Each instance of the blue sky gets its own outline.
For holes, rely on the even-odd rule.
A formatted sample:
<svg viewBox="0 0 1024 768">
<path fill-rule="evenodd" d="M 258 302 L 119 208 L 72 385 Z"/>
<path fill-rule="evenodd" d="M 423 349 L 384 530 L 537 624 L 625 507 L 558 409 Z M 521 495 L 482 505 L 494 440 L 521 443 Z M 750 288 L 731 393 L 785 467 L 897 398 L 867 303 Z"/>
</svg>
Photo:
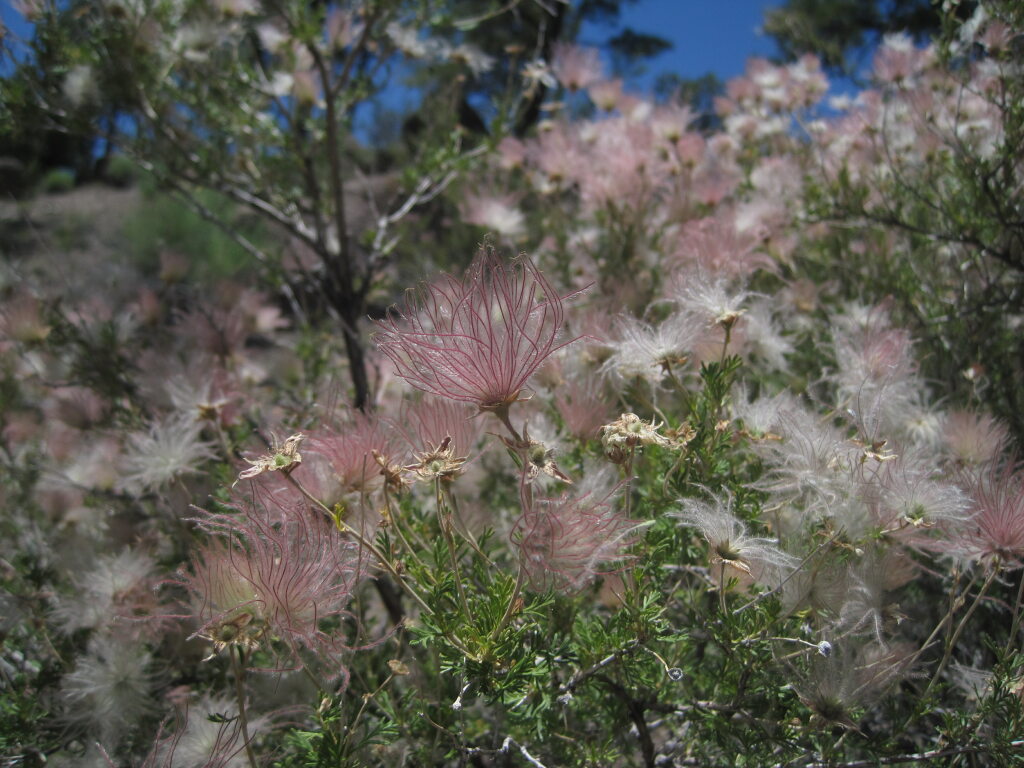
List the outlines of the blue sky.
<svg viewBox="0 0 1024 768">
<path fill-rule="evenodd" d="M 642 90 L 649 89 L 659 73 L 676 73 L 686 78 L 695 78 L 712 71 L 723 81 L 743 73 L 747 58 L 754 56 L 772 56 L 775 52 L 774 42 L 758 34 L 765 10 L 782 5 L 782 0 L 636 0 L 636 3 L 623 3 L 622 24 L 640 32 L 657 35 L 674 42 L 674 48 L 651 61 L 647 75 L 634 85 Z M 580 42 L 598 44 L 610 35 L 607 27 L 588 27 L 582 33 Z"/>
</svg>

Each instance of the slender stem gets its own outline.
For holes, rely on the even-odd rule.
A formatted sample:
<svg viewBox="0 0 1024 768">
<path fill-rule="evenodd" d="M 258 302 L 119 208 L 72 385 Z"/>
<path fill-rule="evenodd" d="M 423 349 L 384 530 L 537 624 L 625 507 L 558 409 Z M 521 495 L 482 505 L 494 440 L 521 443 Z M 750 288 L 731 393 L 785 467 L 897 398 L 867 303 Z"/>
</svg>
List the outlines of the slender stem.
<svg viewBox="0 0 1024 768">
<path fill-rule="evenodd" d="M 257 768 L 256 759 L 252 747 L 248 731 L 247 716 L 246 712 L 244 683 L 245 673 L 244 656 L 245 652 L 242 647 L 231 648 L 230 656 L 235 684 L 235 689 L 238 705 L 238 721 L 241 729 L 246 755 L 250 768 Z"/>
<path fill-rule="evenodd" d="M 394 677 L 392 672 L 372 693 L 363 695 L 361 705 L 351 723 L 346 729 L 346 734 L 342 745 L 343 751 L 342 753 L 343 757 L 347 757 L 349 750 L 349 743 L 357 725 L 370 701 L 387 686 Z"/>
<path fill-rule="evenodd" d="M 731 339 L 731 334 L 732 322 L 723 324 L 725 332 L 722 351 L 720 359 L 720 365 L 724 365 L 727 354 L 728 347 Z"/>
<path fill-rule="evenodd" d="M 1013 611 L 1013 617 L 1010 630 L 1005 648 L 1003 653 L 1004 661 L 1007 659 L 1012 648 L 1019 629 L 1021 618 L 1021 611 L 1022 599 L 1024 599 L 1024 571 L 1022 571 L 1019 585 Z"/>
<path fill-rule="evenodd" d="M 928 637 L 911 658 L 908 667 L 916 663 L 920 657 L 933 643 L 938 635 L 952 620 L 954 614 L 957 609 L 956 588 L 960 580 L 961 573 L 958 567 L 953 578 L 953 582 L 950 589 L 950 607 L 932 631 Z M 918 717 L 925 702 L 923 695 L 919 700 L 918 705 L 911 713 L 909 718 L 905 722 L 900 730 L 904 730 Z M 976 579 L 976 574 L 969 583 L 964 592 L 968 592 Z"/>
<path fill-rule="evenodd" d="M 439 479 L 435 479 L 435 497 L 437 508 L 438 521 L 447 545 L 452 566 L 457 590 L 466 619 L 472 623 L 472 617 L 462 582 L 461 572 L 459 566 L 454 539 L 452 532 L 451 512 L 445 506 Z"/>
<path fill-rule="evenodd" d="M 514 588 L 508 604 L 503 616 L 498 624 L 492 632 L 489 638 L 491 642 L 495 641 L 500 635 L 511 619 L 523 585 L 525 580 L 525 567 L 520 563 Z"/>
<path fill-rule="evenodd" d="M 359 543 L 373 554 L 377 559 L 388 571 L 401 587 L 409 594 L 422 610 L 432 615 L 436 614 L 414 588 L 402 577 L 388 558 L 381 553 L 377 547 L 351 526 L 335 520 L 334 513 L 321 501 L 310 493 L 290 474 L 285 474 L 289 481 L 309 500 L 326 514 L 330 520 L 343 527 L 343 531 L 349 534 Z M 449 633 L 445 632 L 445 637 L 460 651 L 468 656 L 474 656 L 462 641 Z"/>
<path fill-rule="evenodd" d="M 613 652 L 585 670 L 576 672 L 568 681 L 559 687 L 558 692 L 562 696 L 575 690 L 581 683 L 621 657 L 636 652 L 641 646 L 637 640 L 631 640 L 624 647 Z"/>
<path fill-rule="evenodd" d="M 950 637 L 947 641 L 943 657 L 921 699 L 926 699 L 931 690 L 937 682 L 948 663 L 954 648 L 968 621 L 980 604 L 982 599 L 995 579 L 998 572 L 998 566 L 993 566 L 990 573 L 973 602 Z"/>
<path fill-rule="evenodd" d="M 320 500 L 308 492 L 297 479 L 288 474 L 287 478 L 305 497 L 326 514 L 331 521 L 339 525 L 344 532 L 350 535 L 373 555 L 410 595 L 422 609 L 429 613 L 433 613 L 427 604 L 411 586 L 403 580 L 397 570 L 387 557 L 371 542 L 363 536 L 360 532 L 348 525 L 335 519 L 334 512 Z"/>
<path fill-rule="evenodd" d="M 720 565 L 719 599 L 720 607 L 723 617 L 727 612 L 727 607 L 725 593 L 726 588 L 725 571 L 726 565 L 724 559 Z"/>
<path fill-rule="evenodd" d="M 636 449 L 635 445 L 631 445 L 629 451 L 625 466 L 625 485 L 624 489 L 625 503 L 625 518 L 631 518 L 631 507 L 632 487 L 634 456 L 635 458 Z"/>
<path fill-rule="evenodd" d="M 385 484 L 385 503 L 388 511 L 391 528 L 395 531 L 406 550 L 415 562 L 420 566 L 424 573 L 432 577 L 433 575 L 431 571 L 419 557 L 404 534 L 403 527 L 399 522 L 400 516 L 395 514 L 392 508 L 391 495 L 387 490 L 387 486 Z"/>
<path fill-rule="evenodd" d="M 474 550 L 489 566 L 494 566 L 493 562 L 481 548 L 476 538 L 466 523 L 462 518 L 459 510 L 456 496 L 452 493 L 450 487 L 446 491 L 446 499 L 454 514 L 453 518 L 458 518 L 463 528 L 459 532 L 469 543 Z"/>
<path fill-rule="evenodd" d="M 514 428 L 509 416 L 510 408 L 510 403 L 503 403 L 497 406 L 491 407 L 485 409 L 493 413 L 509 432 L 517 444 L 523 444 L 525 441 L 521 434 Z"/>
</svg>

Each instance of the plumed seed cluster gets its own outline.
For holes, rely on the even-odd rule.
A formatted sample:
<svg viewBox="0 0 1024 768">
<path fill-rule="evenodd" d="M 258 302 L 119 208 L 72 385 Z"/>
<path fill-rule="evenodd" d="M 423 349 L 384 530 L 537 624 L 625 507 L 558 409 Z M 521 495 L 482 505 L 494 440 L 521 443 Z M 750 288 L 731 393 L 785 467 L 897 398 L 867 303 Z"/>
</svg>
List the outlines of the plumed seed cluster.
<svg viewBox="0 0 1024 768">
<path fill-rule="evenodd" d="M 449 275 L 408 293 L 403 308 L 378 323 L 377 348 L 393 362 L 399 376 L 416 388 L 443 398 L 471 403 L 482 408 L 495 407 L 515 401 L 531 377 L 553 352 L 570 342 L 557 343 L 563 328 L 563 300 L 536 266 L 525 256 L 507 264 L 491 247 L 482 248 L 461 280 Z"/>
</svg>

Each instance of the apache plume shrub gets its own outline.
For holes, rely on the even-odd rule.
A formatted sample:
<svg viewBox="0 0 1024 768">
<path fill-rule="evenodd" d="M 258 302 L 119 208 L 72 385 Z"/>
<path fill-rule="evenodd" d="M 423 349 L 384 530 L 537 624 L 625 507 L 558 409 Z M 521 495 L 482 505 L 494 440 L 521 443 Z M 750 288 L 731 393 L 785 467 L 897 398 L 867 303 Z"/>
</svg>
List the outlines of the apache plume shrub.
<svg viewBox="0 0 1024 768">
<path fill-rule="evenodd" d="M 156 117 L 236 117 L 247 128 L 222 173 L 236 197 L 272 207 L 292 236 L 332 258 L 351 245 L 352 262 L 292 254 L 282 295 L 187 284 L 77 301 L 36 279 L 0 320 L 0 695 L 0 743 L 21 763 L 92 764 L 108 748 L 108 765 L 335 767 L 496 765 L 567 766 L 959 764 L 1004 766 L 1020 762 L 1023 616 L 1024 482 L 1008 426 L 985 413 L 989 394 L 1012 383 L 1015 357 L 986 354 L 935 376 L 935 361 L 958 359 L 966 344 L 946 332 L 1018 294 L 1009 271 L 978 269 L 994 255 L 1013 256 L 1020 154 L 1018 45 L 1024 17 L 988 0 L 949 50 L 886 39 L 875 68 L 885 83 L 827 114 L 813 112 L 826 81 L 813 59 L 782 65 L 753 60 L 699 125 L 685 104 L 654 104 L 604 76 L 595 52 L 551 45 L 552 63 L 502 60 L 561 103 L 540 131 L 476 150 L 472 181 L 422 180 L 404 208 L 434 199 L 462 217 L 431 219 L 431 234 L 406 245 L 383 206 L 371 232 L 313 198 L 327 191 L 318 149 L 347 148 L 316 126 L 353 93 L 335 77 L 400 51 L 429 65 L 490 66 L 460 25 L 458 44 L 420 34 L 405 2 L 374 4 L 380 15 L 328 4 L 244 0 L 141 6 L 114 0 L 88 19 L 120 19 L 118 36 L 161 47 L 157 28 L 176 31 L 161 67 L 167 88 L 183 88 L 189 71 L 247 74 L 242 94 L 210 77 L 203 110 L 153 104 Z M 528 248 L 532 256 L 506 259 L 484 246 L 466 273 L 423 284 L 377 324 L 380 355 L 361 355 L 364 310 L 395 289 L 376 268 L 456 249 L 475 223 Z M 297 203 L 276 186 L 282 107 L 308 124 L 310 185 Z M 353 409 L 340 415 L 324 395 L 348 361 Z M 561 286 L 600 285 L 570 314 Z M 1008 215 L 982 223 L 970 195 L 994 183 L 980 207 Z M 232 45 L 259 39 L 259 72 Z M 330 302 L 306 302 L 321 275 L 332 281 Z M 991 340 L 1013 339 L 1021 319 L 1011 311 Z M 344 329 L 321 327 L 307 309 L 328 309 Z M 216 164 L 217 154 L 190 150 L 175 162 Z M 250 453 L 271 426 L 285 439 Z M 187 494 L 208 512 L 178 515 Z M 374 265 L 353 283 L 343 267 Z M 916 331 L 905 328 L 909 309 L 923 313 Z M 65 316 L 97 329 L 86 338 Z"/>
</svg>

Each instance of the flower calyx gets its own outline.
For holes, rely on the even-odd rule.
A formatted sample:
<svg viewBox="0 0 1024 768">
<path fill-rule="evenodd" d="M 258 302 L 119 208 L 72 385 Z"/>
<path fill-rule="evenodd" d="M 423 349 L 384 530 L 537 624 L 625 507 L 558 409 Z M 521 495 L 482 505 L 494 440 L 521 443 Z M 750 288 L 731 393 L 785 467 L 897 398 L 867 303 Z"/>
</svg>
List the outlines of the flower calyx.
<svg viewBox="0 0 1024 768">
<path fill-rule="evenodd" d="M 283 443 L 273 434 L 271 452 L 256 459 L 245 459 L 251 466 L 240 473 L 235 484 L 240 480 L 252 478 L 265 472 L 280 471 L 288 475 L 303 460 L 298 448 L 305 437 L 302 433 L 290 435 Z"/>
<path fill-rule="evenodd" d="M 567 484 L 573 484 L 572 479 L 561 470 L 553 459 L 554 450 L 547 448 L 545 444 L 531 438 L 528 433 L 528 426 L 524 425 L 523 434 L 521 440 L 498 436 L 508 448 L 523 456 L 525 477 L 529 482 L 535 481 L 542 473 Z"/>
<path fill-rule="evenodd" d="M 267 623 L 259 616 L 246 610 L 230 617 L 226 617 L 197 635 L 210 641 L 213 646 L 213 652 L 203 660 L 209 661 L 226 648 L 237 647 L 250 651 L 257 649 L 267 630 Z"/>
<path fill-rule="evenodd" d="M 407 471 L 412 472 L 419 481 L 429 482 L 439 480 L 446 482 L 452 482 L 461 471 L 468 457 L 457 457 L 452 442 L 451 436 L 446 436 L 436 448 L 432 443 L 427 443 L 427 451 L 415 454 L 416 462 L 403 468 Z"/>
</svg>

